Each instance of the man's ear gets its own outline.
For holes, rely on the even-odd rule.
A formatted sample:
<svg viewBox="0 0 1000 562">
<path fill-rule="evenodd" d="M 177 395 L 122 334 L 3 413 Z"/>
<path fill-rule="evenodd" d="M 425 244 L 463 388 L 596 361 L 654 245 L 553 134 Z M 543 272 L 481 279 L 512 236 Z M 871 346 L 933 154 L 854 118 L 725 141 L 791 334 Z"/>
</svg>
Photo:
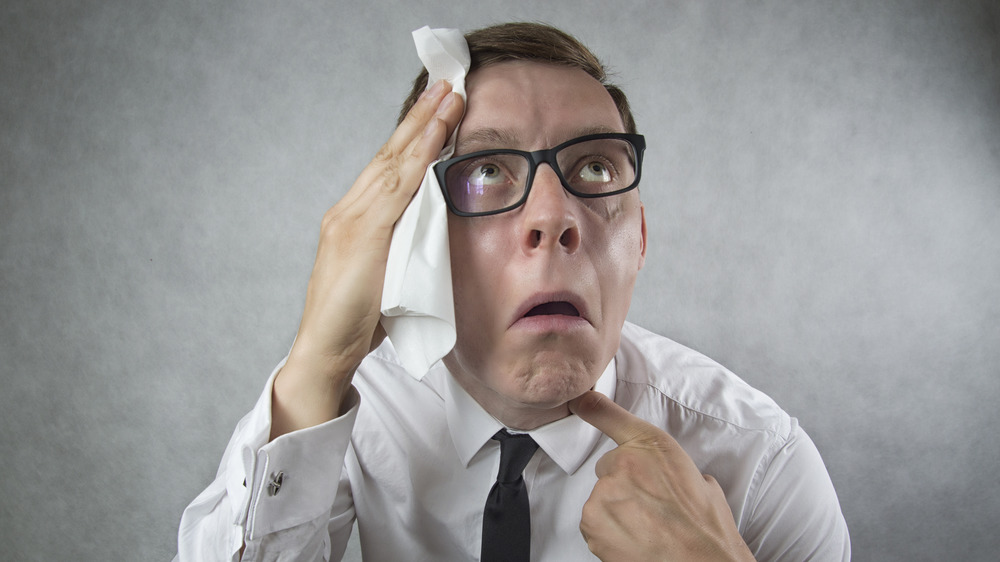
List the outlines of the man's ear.
<svg viewBox="0 0 1000 562">
<path fill-rule="evenodd" d="M 642 269 L 644 265 L 647 246 L 647 226 L 644 211 L 644 206 L 640 201 L 640 227 L 641 231 L 640 246 L 640 255 L 638 269 Z"/>
</svg>

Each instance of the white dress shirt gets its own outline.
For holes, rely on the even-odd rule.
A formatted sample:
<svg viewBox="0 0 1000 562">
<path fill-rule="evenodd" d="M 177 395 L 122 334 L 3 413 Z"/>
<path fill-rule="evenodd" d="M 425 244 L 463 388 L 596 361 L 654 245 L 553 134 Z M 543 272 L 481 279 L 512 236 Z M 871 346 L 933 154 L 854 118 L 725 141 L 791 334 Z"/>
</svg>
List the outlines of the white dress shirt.
<svg viewBox="0 0 1000 562">
<path fill-rule="evenodd" d="M 346 415 L 321 425 L 287 434 L 269 443 L 272 374 L 255 409 L 240 421 L 225 453 L 215 481 L 187 507 L 180 522 L 178 560 L 236 560 L 243 544 L 245 560 L 340 560 L 356 517 L 365 560 L 474 560 L 479 558 L 483 507 L 498 470 L 499 444 L 490 439 L 502 426 L 456 383 L 442 363 L 438 362 L 421 382 L 407 376 L 388 342 L 367 357 L 353 380 L 360 397 Z M 815 446 L 798 424 L 768 398 L 710 359 L 667 339 L 626 322 L 619 351 L 595 387 L 634 414 L 668 431 L 704 473 L 714 476 L 724 490 L 739 531 L 758 560 L 850 560 L 850 540 L 836 494 Z M 523 472 L 531 504 L 531 560 L 595 560 L 579 531 L 580 515 L 596 481 L 594 465 L 616 443 L 574 415 L 529 432 L 540 447 Z"/>
</svg>

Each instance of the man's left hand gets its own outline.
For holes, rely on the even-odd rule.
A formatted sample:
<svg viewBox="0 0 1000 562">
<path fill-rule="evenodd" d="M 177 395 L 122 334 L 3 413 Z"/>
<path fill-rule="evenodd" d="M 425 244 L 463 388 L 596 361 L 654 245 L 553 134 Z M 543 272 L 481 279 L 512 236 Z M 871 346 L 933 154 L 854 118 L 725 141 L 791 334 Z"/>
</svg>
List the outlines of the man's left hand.
<svg viewBox="0 0 1000 562">
<path fill-rule="evenodd" d="M 603 395 L 590 391 L 568 403 L 571 411 L 613 439 L 619 446 L 605 455 L 596 464 L 598 481 L 583 509 L 580 528 L 590 550 L 603 561 L 666 560 L 754 560 L 752 555 L 739 533 L 721 487 L 712 476 L 703 475 L 675 439 L 664 431 L 630 413 Z"/>
</svg>

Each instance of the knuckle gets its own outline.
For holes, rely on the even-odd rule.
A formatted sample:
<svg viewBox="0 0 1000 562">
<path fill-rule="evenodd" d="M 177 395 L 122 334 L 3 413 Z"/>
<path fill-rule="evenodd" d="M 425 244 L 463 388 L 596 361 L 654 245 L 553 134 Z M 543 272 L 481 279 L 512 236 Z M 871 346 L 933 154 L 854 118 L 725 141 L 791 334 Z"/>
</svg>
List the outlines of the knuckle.
<svg viewBox="0 0 1000 562">
<path fill-rule="evenodd" d="M 388 194 L 396 193 L 400 188 L 401 183 L 399 165 L 397 159 L 393 159 L 385 163 L 386 164 L 381 175 L 380 187 L 382 191 Z"/>
<path fill-rule="evenodd" d="M 342 209 L 339 205 L 333 207 L 326 212 L 323 217 L 320 230 L 320 247 L 341 250 L 352 245 L 358 233 L 356 225 L 360 219 L 352 209 Z"/>
<path fill-rule="evenodd" d="M 595 533 L 599 528 L 597 508 L 593 502 L 586 502 L 583 507 L 579 527 L 580 532 L 588 542 L 592 540 Z"/>
<path fill-rule="evenodd" d="M 593 512 L 594 508 L 590 502 L 589 502 L 584 505 L 581 514 L 581 518 L 579 526 L 580 531 L 585 537 L 589 536 L 591 527 L 590 521 L 593 516 Z"/>
<path fill-rule="evenodd" d="M 599 478 L 596 482 L 588 499 L 583 508 L 585 516 L 588 513 L 592 514 L 594 510 L 596 510 L 603 499 L 607 490 L 608 482 L 606 478 Z"/>
<path fill-rule="evenodd" d="M 602 542 L 591 536 L 587 538 L 587 545 L 589 550 L 598 558 L 602 560 L 607 559 L 607 554 Z"/>
<path fill-rule="evenodd" d="M 337 232 L 340 221 L 340 215 L 338 211 L 331 209 L 324 216 L 321 224 L 320 233 L 321 241 L 328 241 L 337 238 Z"/>
<path fill-rule="evenodd" d="M 341 215 L 341 211 L 337 205 L 327 210 L 324 214 L 321 224 L 321 231 L 325 233 L 329 230 L 334 227 Z"/>
<path fill-rule="evenodd" d="M 707 474 L 703 474 L 703 478 L 710 490 L 714 491 L 719 490 L 717 491 L 722 491 L 721 485 L 718 482 L 712 475 Z"/>
<path fill-rule="evenodd" d="M 395 151 L 391 145 L 388 142 L 379 149 L 375 155 L 373 161 L 383 163 L 391 162 L 396 156 Z"/>
<path fill-rule="evenodd" d="M 637 452 L 629 450 L 622 450 L 611 459 L 611 466 L 612 472 L 630 475 L 639 472 L 642 464 Z"/>
</svg>

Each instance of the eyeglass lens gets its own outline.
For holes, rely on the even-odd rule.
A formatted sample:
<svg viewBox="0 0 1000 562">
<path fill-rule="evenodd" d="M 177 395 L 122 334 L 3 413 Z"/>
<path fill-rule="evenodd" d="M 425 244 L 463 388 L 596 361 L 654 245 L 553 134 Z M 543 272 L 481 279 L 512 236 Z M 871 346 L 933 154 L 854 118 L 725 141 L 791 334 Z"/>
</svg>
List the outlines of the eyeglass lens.
<svg viewBox="0 0 1000 562">
<path fill-rule="evenodd" d="M 519 203 L 527 190 L 532 163 L 525 154 L 498 151 L 473 157 L 453 163 L 446 171 L 446 186 L 453 204 L 461 211 L 471 213 L 483 213 L 503 209 Z M 577 195 L 598 195 L 611 193 L 631 187 L 635 180 L 636 155 L 632 144 L 625 139 L 609 138 L 583 141 L 562 147 L 556 154 L 557 170 L 565 187 Z"/>
</svg>

